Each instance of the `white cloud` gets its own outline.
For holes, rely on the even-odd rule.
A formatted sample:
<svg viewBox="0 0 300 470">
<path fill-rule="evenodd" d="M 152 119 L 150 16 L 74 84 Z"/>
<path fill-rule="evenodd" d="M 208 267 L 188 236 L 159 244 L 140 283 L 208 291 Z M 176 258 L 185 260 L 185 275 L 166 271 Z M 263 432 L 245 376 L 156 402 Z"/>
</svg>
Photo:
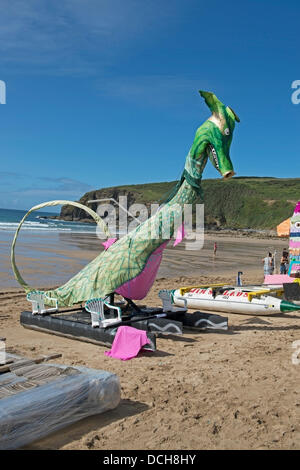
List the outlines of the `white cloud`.
<svg viewBox="0 0 300 470">
<path fill-rule="evenodd" d="M 92 189 L 91 186 L 83 182 L 65 177 L 56 178 L 40 177 L 33 177 L 28 175 L 15 173 L 4 172 L 0 172 L 1 191 L 0 192 L 0 207 L 5 208 L 25 209 L 49 200 L 58 199 L 77 200 L 86 192 Z"/>
</svg>

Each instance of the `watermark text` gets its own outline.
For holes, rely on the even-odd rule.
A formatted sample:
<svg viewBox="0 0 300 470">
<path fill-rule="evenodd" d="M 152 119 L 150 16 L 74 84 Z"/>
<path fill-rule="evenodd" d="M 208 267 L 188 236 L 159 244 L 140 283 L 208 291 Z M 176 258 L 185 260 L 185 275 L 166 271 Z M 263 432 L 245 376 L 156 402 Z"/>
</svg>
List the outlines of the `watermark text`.
<svg viewBox="0 0 300 470">
<path fill-rule="evenodd" d="M 295 365 L 299 365 L 300 363 L 300 340 L 297 340 L 292 343 L 292 348 L 295 349 L 295 350 L 292 355 L 292 363 Z"/>
<path fill-rule="evenodd" d="M 97 213 L 108 227 L 111 237 L 116 238 L 120 238 L 130 233 L 134 234 L 134 238 L 140 240 L 167 240 L 173 238 L 175 239 L 174 247 L 185 238 L 185 250 L 199 250 L 203 248 L 204 240 L 204 204 L 174 204 L 170 205 L 166 204 L 159 206 L 157 203 L 148 205 L 134 203 L 128 209 L 127 196 L 120 196 L 119 201 L 109 198 L 110 203 L 105 203 L 103 199 L 90 201 L 88 202 L 98 202 Z M 102 239 L 107 237 L 98 225 L 97 230 L 97 237 Z"/>
<path fill-rule="evenodd" d="M 0 341 L 0 365 L 3 364 L 1 365 L 5 364 L 6 360 L 6 354 L 5 341 L 1 340 Z"/>
<path fill-rule="evenodd" d="M 300 80 L 294 80 L 292 83 L 291 88 L 296 90 L 292 93 L 291 100 L 293 104 L 298 105 L 300 102 Z"/>
<path fill-rule="evenodd" d="M 2 80 L 0 80 L 0 104 L 6 104 L 6 83 Z"/>
</svg>

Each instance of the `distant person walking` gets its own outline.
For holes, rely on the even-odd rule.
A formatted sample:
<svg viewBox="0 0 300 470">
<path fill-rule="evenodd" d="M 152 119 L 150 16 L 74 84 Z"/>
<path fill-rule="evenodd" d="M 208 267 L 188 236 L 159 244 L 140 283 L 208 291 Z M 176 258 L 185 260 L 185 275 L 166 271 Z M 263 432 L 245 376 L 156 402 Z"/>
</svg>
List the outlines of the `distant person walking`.
<svg viewBox="0 0 300 470">
<path fill-rule="evenodd" d="M 217 244 L 215 241 L 213 250 L 214 256 L 216 256 L 217 250 Z"/>
<path fill-rule="evenodd" d="M 263 258 L 262 261 L 264 264 L 264 275 L 272 275 L 274 271 L 274 260 L 272 254 L 269 252 L 267 257 Z"/>
</svg>

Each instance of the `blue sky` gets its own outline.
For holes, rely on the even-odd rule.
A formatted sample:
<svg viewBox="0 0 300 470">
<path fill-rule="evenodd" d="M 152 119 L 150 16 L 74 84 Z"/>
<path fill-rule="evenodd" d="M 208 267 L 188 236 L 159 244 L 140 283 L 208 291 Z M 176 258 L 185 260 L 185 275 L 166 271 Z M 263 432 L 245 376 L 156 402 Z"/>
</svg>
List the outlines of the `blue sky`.
<svg viewBox="0 0 300 470">
<path fill-rule="evenodd" d="M 300 106 L 292 103 L 292 81 L 300 79 L 299 62 L 299 24 L 300 4 L 298 0 L 238 0 L 68 0 L 1 0 L 0 33 L 0 80 L 5 81 L 7 89 L 6 105 L 0 104 L 1 142 L 0 207 L 26 209 L 38 203 L 53 199 L 78 199 L 85 191 L 106 186 L 174 180 L 179 177 L 196 129 L 210 114 L 198 92 L 199 88 L 213 92 L 225 103 L 235 110 L 242 122 L 236 126 L 230 155 L 237 175 L 298 177 L 300 168 L 299 150 Z M 204 173 L 204 178 L 219 177 L 209 162 Z"/>
</svg>

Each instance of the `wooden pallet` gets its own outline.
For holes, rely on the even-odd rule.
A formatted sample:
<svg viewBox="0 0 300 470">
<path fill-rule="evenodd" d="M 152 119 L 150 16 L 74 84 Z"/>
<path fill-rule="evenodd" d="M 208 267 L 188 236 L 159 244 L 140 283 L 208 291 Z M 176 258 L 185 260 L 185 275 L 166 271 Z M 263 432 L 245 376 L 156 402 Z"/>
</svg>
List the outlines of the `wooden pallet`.
<svg viewBox="0 0 300 470">
<path fill-rule="evenodd" d="M 61 357 L 61 354 L 54 354 L 33 359 L 29 359 L 24 357 L 7 354 L 5 364 L 0 366 L 0 399 L 8 397 L 24 391 L 50 382 L 56 379 L 62 374 L 67 375 L 79 372 L 75 369 L 70 367 L 64 370 L 58 367 L 44 364 L 44 362 Z"/>
<path fill-rule="evenodd" d="M 85 367 L 79 367 L 45 363 L 45 362 L 62 356 L 58 354 L 30 359 L 10 354 L 7 354 L 7 364 L 1 366 L 0 381 L 0 450 L 6 450 L 20 448 L 55 431 L 91 415 L 96 415 L 115 408 L 120 403 L 120 385 L 118 377 L 114 374 L 106 371 L 90 369 Z"/>
</svg>

